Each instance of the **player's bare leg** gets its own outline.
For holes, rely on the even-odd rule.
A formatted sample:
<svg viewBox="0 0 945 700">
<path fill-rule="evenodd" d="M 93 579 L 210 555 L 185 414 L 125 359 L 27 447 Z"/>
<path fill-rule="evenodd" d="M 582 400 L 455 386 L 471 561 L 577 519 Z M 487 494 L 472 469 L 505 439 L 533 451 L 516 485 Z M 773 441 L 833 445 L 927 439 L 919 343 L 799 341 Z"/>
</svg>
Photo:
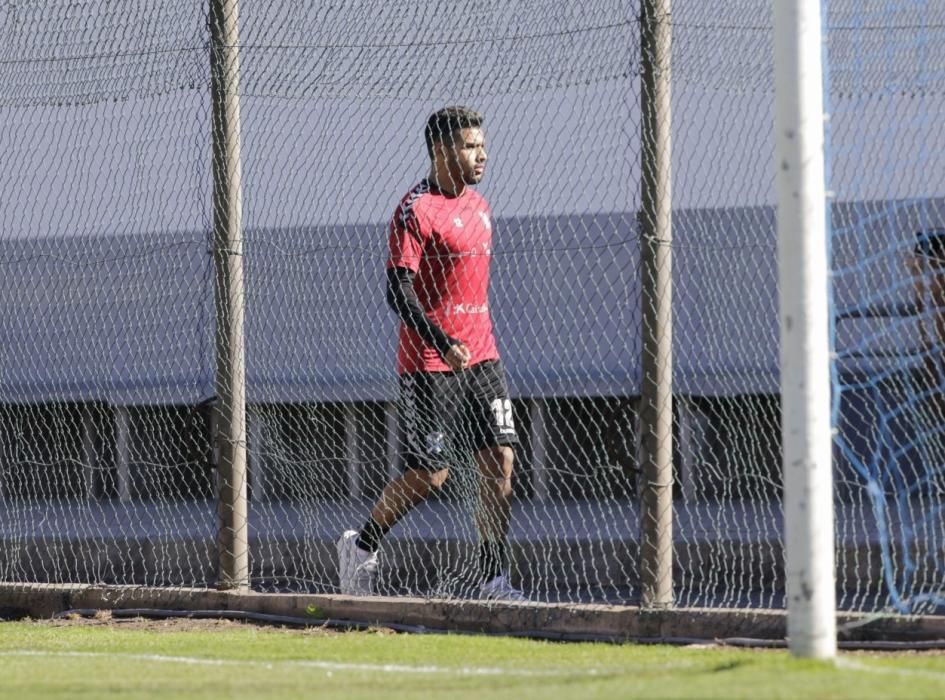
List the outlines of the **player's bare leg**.
<svg viewBox="0 0 945 700">
<path fill-rule="evenodd" d="M 508 535 L 511 515 L 512 485 L 511 480 L 514 462 L 514 450 L 507 446 L 498 446 L 480 450 L 475 456 L 480 475 L 480 502 L 476 514 L 476 523 L 480 536 L 480 566 L 482 577 L 481 592 L 485 598 L 500 600 L 525 600 L 525 596 L 511 585 L 506 569 L 508 556 Z"/>
<path fill-rule="evenodd" d="M 388 531 L 414 507 L 428 498 L 432 491 L 441 489 L 449 476 L 449 469 L 443 469 L 434 471 L 413 469 L 405 471 L 403 476 L 391 482 L 385 487 L 371 512 L 371 518 L 381 529 Z"/>
<path fill-rule="evenodd" d="M 497 540 L 507 538 L 511 514 L 512 484 L 511 480 L 514 462 L 514 450 L 507 446 L 497 446 L 480 450 L 475 456 L 480 475 L 480 506 L 476 514 L 476 525 L 481 537 L 485 540 Z"/>
</svg>

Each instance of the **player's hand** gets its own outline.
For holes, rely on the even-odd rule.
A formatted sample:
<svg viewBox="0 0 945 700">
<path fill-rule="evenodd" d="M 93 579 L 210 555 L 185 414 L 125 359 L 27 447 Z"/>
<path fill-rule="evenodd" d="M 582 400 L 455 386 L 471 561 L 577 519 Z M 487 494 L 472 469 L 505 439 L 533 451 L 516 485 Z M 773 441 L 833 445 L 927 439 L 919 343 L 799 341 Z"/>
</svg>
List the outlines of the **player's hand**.
<svg viewBox="0 0 945 700">
<path fill-rule="evenodd" d="M 467 368 L 471 357 L 471 353 L 464 343 L 456 343 L 450 347 L 444 358 L 447 365 L 454 371 L 460 371 Z"/>
</svg>

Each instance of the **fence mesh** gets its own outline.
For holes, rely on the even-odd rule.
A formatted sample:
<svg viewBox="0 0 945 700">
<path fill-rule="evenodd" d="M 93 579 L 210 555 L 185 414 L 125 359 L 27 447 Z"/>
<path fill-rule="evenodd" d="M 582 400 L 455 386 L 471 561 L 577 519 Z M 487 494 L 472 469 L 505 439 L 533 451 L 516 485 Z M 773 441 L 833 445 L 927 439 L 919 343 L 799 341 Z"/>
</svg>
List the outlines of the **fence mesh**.
<svg viewBox="0 0 945 700">
<path fill-rule="evenodd" d="M 266 495 L 254 502 L 254 517 L 270 536 L 252 549 L 266 586 L 336 587 L 334 542 L 345 528 L 359 528 L 386 481 L 402 470 L 403 429 L 397 426 L 396 318 L 385 302 L 386 227 L 403 195 L 430 170 L 422 132 L 427 115 L 446 104 L 468 104 L 486 115 L 488 171 L 480 189 L 494 212 L 490 304 L 501 354 L 509 373 L 520 436 L 516 507 L 512 529 L 513 552 L 522 584 L 539 599 L 596 599 L 629 596 L 632 570 L 626 551 L 636 538 L 635 518 L 626 511 L 630 440 L 609 439 L 610 424 L 630 425 L 635 331 L 634 201 L 638 198 L 638 90 L 632 76 L 638 43 L 637 23 L 625 3 L 507 3 L 395 6 L 364 2 L 306 11 L 293 6 L 244 9 L 242 43 L 247 235 L 246 242 L 249 389 L 255 431 L 249 448 Z M 477 469 L 463 453 L 443 491 L 396 527 L 381 549 L 381 591 L 466 595 L 476 583 Z M 268 570 L 286 549 L 302 553 L 295 570 Z M 531 441 L 543 424 L 544 456 L 536 461 Z M 587 556 L 594 547 L 607 555 Z M 607 307 L 608 315 L 587 312 Z"/>
<path fill-rule="evenodd" d="M 638 211 L 641 204 L 640 7 L 615 0 L 404 4 L 352 1 L 312 7 L 290 2 L 242 3 L 240 22 L 242 139 L 251 585 L 265 591 L 338 591 L 335 541 L 344 529 L 361 526 L 382 487 L 404 467 L 396 372 L 397 319 L 385 303 L 386 226 L 403 194 L 428 173 L 422 123 L 439 106 L 464 103 L 484 113 L 490 163 L 480 188 L 493 212 L 490 307 L 509 380 L 518 435 L 510 538 L 514 580 L 535 601 L 635 602 L 639 599 L 641 326 Z M 198 3 L 62 2 L 0 4 L 0 258 L 2 291 L 0 361 L 0 580 L 19 583 L 55 581 L 209 587 L 217 582 L 215 424 L 210 71 L 207 9 Z M 847 609 L 925 611 L 938 604 L 941 569 L 939 343 L 935 315 L 941 285 L 928 255 L 915 264 L 916 234 L 941 228 L 937 144 L 943 22 L 934 4 L 833 1 L 827 15 L 836 346 L 837 510 L 840 604 Z M 718 6 L 675 0 L 673 11 L 674 590 L 677 606 L 781 607 L 783 599 L 771 14 L 768 1 L 742 0 Z M 470 454 L 461 453 L 446 487 L 395 527 L 381 547 L 381 592 L 462 597 L 475 595 L 479 476 Z"/>
<path fill-rule="evenodd" d="M 830 157 L 833 204 L 833 282 L 836 358 L 835 387 L 837 496 L 857 513 L 854 521 L 840 523 L 839 540 L 856 543 L 839 572 L 843 603 L 852 607 L 918 613 L 942 609 L 945 562 L 941 545 L 945 521 L 941 506 L 945 475 L 943 471 L 942 352 L 941 233 L 943 225 L 943 175 L 937 145 L 942 140 L 943 90 L 945 86 L 945 9 L 934 2 L 849 4 L 836 12 L 830 33 L 831 113 Z"/>
<path fill-rule="evenodd" d="M 206 401 L 211 392 L 206 369 L 212 360 L 210 265 L 206 254 L 209 199 L 207 64 L 204 12 L 192 3 L 7 2 L 0 5 L 0 143 L 5 158 L 0 180 L 0 253 L 2 280 L 0 400 L 2 524 L 3 542 L 0 567 L 4 581 L 178 584 L 207 583 L 214 523 Z"/>
</svg>

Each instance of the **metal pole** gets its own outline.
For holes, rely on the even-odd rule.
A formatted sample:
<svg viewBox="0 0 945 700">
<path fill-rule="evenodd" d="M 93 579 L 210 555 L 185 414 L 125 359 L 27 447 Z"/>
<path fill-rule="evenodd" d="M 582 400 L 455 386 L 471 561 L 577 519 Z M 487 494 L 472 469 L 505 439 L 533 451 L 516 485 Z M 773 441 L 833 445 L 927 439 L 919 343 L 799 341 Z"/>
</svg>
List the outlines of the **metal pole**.
<svg viewBox="0 0 945 700">
<path fill-rule="evenodd" d="M 819 0 L 774 1 L 775 64 L 779 269 L 781 338 L 780 346 L 787 600 L 789 645 L 794 655 L 828 659 L 836 655 L 834 528 L 832 479 L 827 238 L 821 9 Z"/>
<path fill-rule="evenodd" d="M 547 463 L 547 427 L 545 421 L 545 401 L 539 397 L 530 401 L 529 409 L 531 446 L 532 450 L 532 484 L 534 499 L 541 503 L 549 501 L 549 489 Z"/>
<path fill-rule="evenodd" d="M 85 404 L 82 409 L 82 450 L 84 485 L 84 497 L 89 502 L 94 501 L 98 495 L 96 487 L 96 472 L 99 467 L 99 456 L 95 438 L 97 430 L 94 410 L 90 404 Z"/>
<path fill-rule="evenodd" d="M 239 104 L 239 55 L 238 0 L 210 0 L 212 136 L 213 148 L 213 255 L 215 270 L 216 346 L 216 378 L 218 429 L 215 436 L 218 448 L 218 513 L 219 517 L 218 548 L 219 563 L 218 584 L 219 589 L 246 589 L 249 584 L 247 509 L 247 468 L 246 445 L 243 274 L 242 263 L 242 204 L 240 115 Z"/>
<path fill-rule="evenodd" d="M 129 408 L 119 405 L 115 410 L 115 423 L 117 490 L 120 502 L 127 503 L 131 501 L 132 484 L 131 471 L 131 422 Z"/>
<path fill-rule="evenodd" d="M 641 410 L 643 487 L 641 560 L 642 604 L 646 607 L 670 607 L 673 603 L 672 558 L 672 466 L 673 446 L 672 423 L 672 310 L 671 121 L 671 0 L 643 0 L 641 6 L 641 129 L 642 189 L 640 219 L 641 270 L 642 278 L 642 383 Z"/>
<path fill-rule="evenodd" d="M 344 405 L 344 433 L 346 460 L 347 492 L 350 499 L 355 500 L 360 499 L 363 491 L 363 478 L 361 460 L 361 444 L 359 440 L 358 428 L 359 422 L 354 404 L 349 403 Z"/>
</svg>

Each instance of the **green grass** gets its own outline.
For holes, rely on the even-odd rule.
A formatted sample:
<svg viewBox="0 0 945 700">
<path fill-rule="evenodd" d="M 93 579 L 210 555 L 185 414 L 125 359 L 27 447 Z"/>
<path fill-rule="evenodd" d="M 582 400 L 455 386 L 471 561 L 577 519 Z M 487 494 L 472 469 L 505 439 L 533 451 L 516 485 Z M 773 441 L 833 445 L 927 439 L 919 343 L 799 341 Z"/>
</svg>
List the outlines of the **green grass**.
<svg viewBox="0 0 945 700">
<path fill-rule="evenodd" d="M 21 698 L 264 698 L 408 698 L 435 697 L 519 700 L 569 698 L 936 698 L 945 697 L 945 655 L 913 654 L 842 654 L 840 665 L 798 660 L 781 651 L 655 646 L 552 643 L 505 638 L 456 635 L 396 635 L 378 632 L 340 633 L 269 628 L 233 623 L 204 624 L 185 630 L 180 622 L 136 624 L 103 620 L 100 624 L 0 623 L 0 697 Z"/>
</svg>

